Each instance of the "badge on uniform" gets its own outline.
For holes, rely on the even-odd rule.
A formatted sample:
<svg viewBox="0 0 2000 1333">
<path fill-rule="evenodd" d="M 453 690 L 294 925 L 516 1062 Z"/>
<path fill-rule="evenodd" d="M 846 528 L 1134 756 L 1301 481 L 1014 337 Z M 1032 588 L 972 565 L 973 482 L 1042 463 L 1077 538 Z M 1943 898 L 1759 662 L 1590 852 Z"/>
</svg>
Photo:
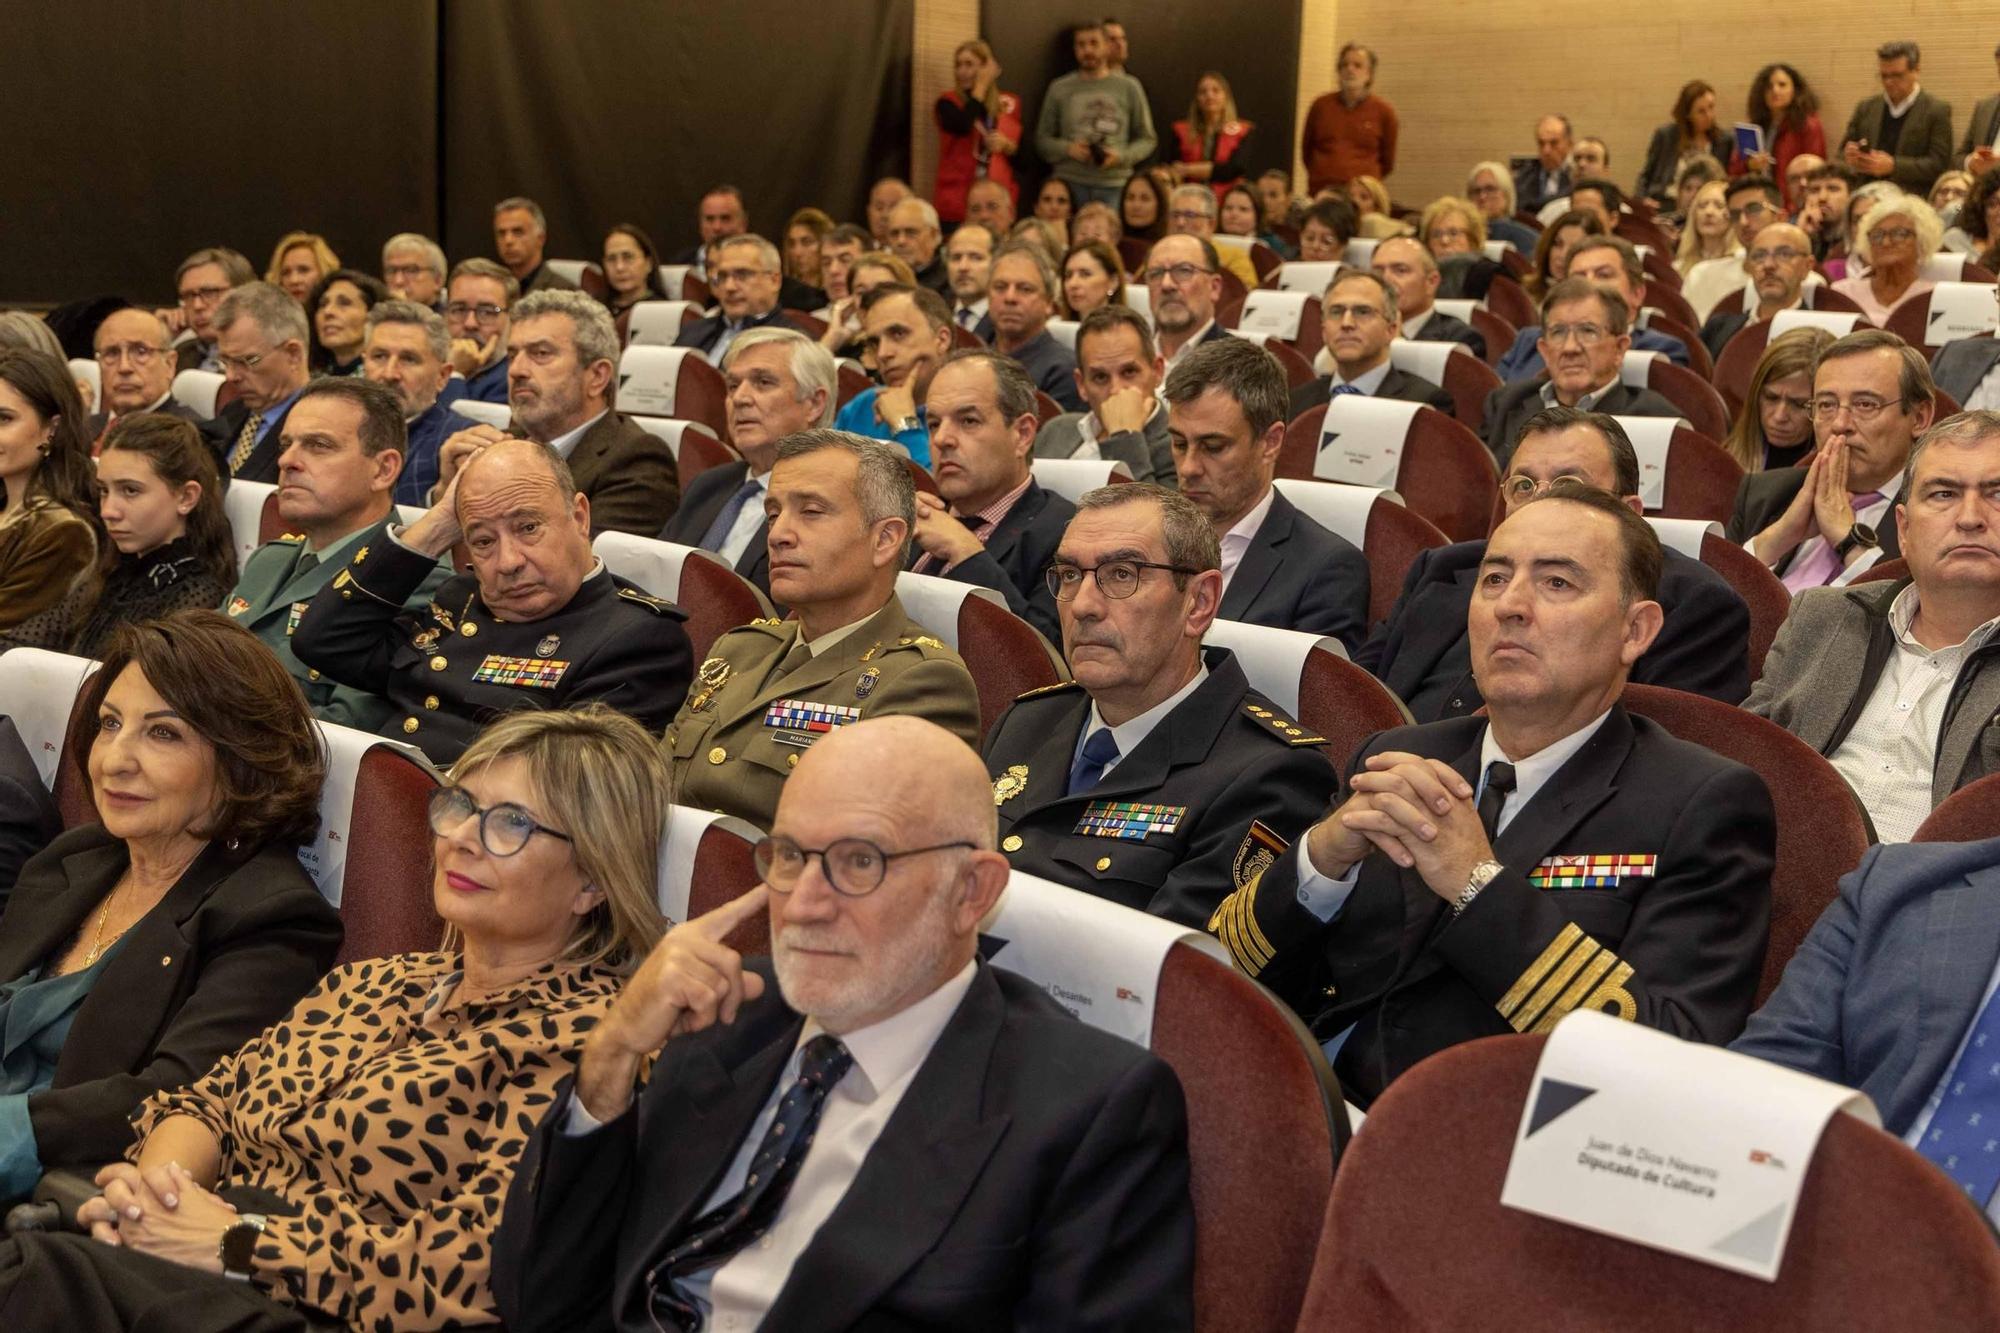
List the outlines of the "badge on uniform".
<svg viewBox="0 0 2000 1333">
<path fill-rule="evenodd" d="M 1233 860 L 1232 869 L 1233 882 L 1239 890 L 1247 888 L 1282 855 L 1289 849 L 1290 844 L 1261 821 L 1253 821 Z"/>
<path fill-rule="evenodd" d="M 696 673 L 697 678 L 707 691 L 712 692 L 719 689 L 728 679 L 732 673 L 731 663 L 719 657 L 710 657 L 702 662 Z"/>
<path fill-rule="evenodd" d="M 1021 794 L 1025 789 L 1029 771 L 1026 765 L 1012 765 L 993 784 L 994 800 L 996 807 Z"/>
<path fill-rule="evenodd" d="M 1545 890 L 1616 888 L 1624 877 L 1655 877 L 1657 854 L 1604 854 L 1600 855 L 1558 855 L 1545 858 L 1529 871 L 1527 878 L 1533 887 Z"/>
<path fill-rule="evenodd" d="M 1189 807 L 1145 803 L 1097 801 L 1088 804 L 1073 833 L 1083 835 L 1138 840 L 1155 833 L 1170 834 L 1176 832 Z"/>
<path fill-rule="evenodd" d="M 436 628 L 430 628 L 417 633 L 413 638 L 412 643 L 419 651 L 428 653 L 437 642 L 440 637 L 440 631 Z"/>
<path fill-rule="evenodd" d="M 768 707 L 763 724 L 780 732 L 778 740 L 793 744 L 810 744 L 811 740 L 838 727 L 859 720 L 862 710 L 853 707 L 802 700 L 778 700 Z M 796 741 L 788 738 L 785 732 L 806 734 Z"/>
<path fill-rule="evenodd" d="M 864 700 L 869 697 L 879 680 L 881 674 L 880 669 L 871 666 L 858 678 L 855 689 L 855 699 Z"/>
<path fill-rule="evenodd" d="M 299 601 L 291 604 L 285 629 L 285 633 L 289 638 L 295 631 L 310 603 L 306 601 Z"/>
<path fill-rule="evenodd" d="M 443 627 L 446 632 L 452 632 L 455 628 L 454 620 L 450 613 L 433 601 L 429 605 L 428 609 L 434 620 Z"/>
<path fill-rule="evenodd" d="M 542 660 L 496 655 L 488 655 L 474 673 L 472 682 L 549 689 L 554 689 L 571 663 L 565 660 Z"/>
<path fill-rule="evenodd" d="M 560 638 L 556 635 L 547 635 L 536 644 L 535 653 L 538 658 L 548 658 L 553 656 L 560 646 Z"/>
<path fill-rule="evenodd" d="M 231 598 L 227 608 L 228 614 L 232 617 L 240 617 L 249 611 L 251 605 L 248 600 L 239 596 Z"/>
</svg>

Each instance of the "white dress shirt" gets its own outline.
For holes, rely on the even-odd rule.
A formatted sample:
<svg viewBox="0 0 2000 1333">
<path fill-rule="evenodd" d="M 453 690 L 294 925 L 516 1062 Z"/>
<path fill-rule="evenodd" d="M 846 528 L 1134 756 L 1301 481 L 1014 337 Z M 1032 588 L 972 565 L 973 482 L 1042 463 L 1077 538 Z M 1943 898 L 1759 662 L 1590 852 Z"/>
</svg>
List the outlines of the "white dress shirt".
<svg viewBox="0 0 2000 1333">
<path fill-rule="evenodd" d="M 960 327 L 970 331 L 975 331 L 980 321 L 988 315 L 990 307 L 989 298 L 983 296 L 975 302 L 969 304 L 956 306 L 953 313 L 954 322 Z"/>
<path fill-rule="evenodd" d="M 1097 461 L 1102 459 L 1100 441 L 1107 433 L 1094 409 L 1083 414 L 1079 419 L 1077 425 L 1080 443 L 1077 449 L 1068 456 L 1072 459 Z M 1165 410 L 1157 390 L 1146 419 L 1138 433 L 1142 435 L 1160 411 Z"/>
<path fill-rule="evenodd" d="M 1910 94 L 1899 103 L 1887 103 L 1887 111 L 1890 116 L 1899 119 L 1906 114 L 1922 91 L 1920 85 L 1913 85 Z"/>
<path fill-rule="evenodd" d="M 1178 363 L 1183 356 L 1200 344 L 1216 321 L 1212 318 L 1190 334 L 1175 352 L 1165 358 L 1165 364 L 1170 368 Z"/>
<path fill-rule="evenodd" d="M 1405 317 L 1402 322 L 1399 336 L 1407 340 L 1417 340 L 1422 330 L 1437 312 L 1433 304 L 1418 315 Z"/>
<path fill-rule="evenodd" d="M 1343 379 L 1337 365 L 1331 373 L 1328 396 L 1330 402 L 1335 389 L 1344 384 L 1350 384 L 1364 396 L 1373 397 L 1377 396 L 1387 376 L 1393 368 L 1392 360 L 1385 358 L 1379 365 L 1351 380 Z"/>
<path fill-rule="evenodd" d="M 1108 727 L 1094 702 L 1073 753 L 1072 764 L 1080 757 L 1084 746 L 1094 734 L 1109 728 L 1119 753 L 1104 767 L 1099 780 L 1109 775 L 1150 733 L 1169 714 L 1208 678 L 1209 672 L 1204 662 L 1190 681 L 1163 702 L 1115 727 Z"/>
<path fill-rule="evenodd" d="M 1248 548 L 1268 516 L 1275 496 L 1275 488 L 1267 488 L 1264 498 L 1223 535 L 1220 542 L 1220 565 L 1223 576 L 1223 591 L 1226 592 Z"/>
<path fill-rule="evenodd" d="M 755 482 L 759 489 L 758 494 L 746 500 L 730 529 L 724 536 L 717 554 L 732 566 L 740 561 L 765 520 L 764 499 L 768 492 L 770 471 L 746 478 L 746 482 Z"/>
<path fill-rule="evenodd" d="M 1965 411 L 1984 410 L 2000 410 L 2000 361 L 1996 361 L 1994 367 L 1986 374 L 1968 397 L 1963 406 Z"/>
<path fill-rule="evenodd" d="M 1982 646 L 2000 623 L 2000 616 L 1983 623 L 1958 644 L 1934 651 L 1925 648 L 1910 632 L 1918 610 L 1918 589 L 1913 582 L 1892 603 L 1887 616 L 1895 644 L 1878 680 L 1848 735 L 1829 757 L 1834 766 L 1850 784 L 1871 816 L 1881 843 L 1907 842 L 1931 810 L 1938 734 L 1955 681 L 1968 654 Z"/>
<path fill-rule="evenodd" d="M 549 441 L 547 446 L 567 463 L 581 438 L 586 433 L 609 413 L 608 408 L 577 427 Z"/>
<path fill-rule="evenodd" d="M 1854 511 L 1856 522 L 1867 524 L 1880 532 L 1885 523 L 1893 523 L 1892 509 L 1902 482 L 1902 474 L 1899 470 L 1878 490 L 1882 498 Z M 1837 587 L 1846 586 L 1884 556 L 1882 548 L 1878 546 L 1864 551 L 1852 563 L 1845 566 L 1827 586 Z M 1825 538 L 1815 534 L 1800 545 L 1792 563 L 1803 562 L 1825 545 Z"/>
</svg>

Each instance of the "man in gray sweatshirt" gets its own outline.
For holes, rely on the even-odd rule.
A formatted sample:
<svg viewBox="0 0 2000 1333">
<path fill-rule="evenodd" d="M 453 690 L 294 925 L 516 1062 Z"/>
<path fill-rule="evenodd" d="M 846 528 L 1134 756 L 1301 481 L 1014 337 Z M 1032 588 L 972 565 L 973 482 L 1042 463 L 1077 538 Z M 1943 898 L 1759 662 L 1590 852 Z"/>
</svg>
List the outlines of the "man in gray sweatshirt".
<svg viewBox="0 0 2000 1333">
<path fill-rule="evenodd" d="M 1118 208 L 1124 186 L 1137 166 L 1153 153 L 1158 141 L 1143 88 L 1133 76 L 1111 70 L 1105 30 L 1100 23 L 1087 23 L 1074 29 L 1073 38 L 1078 70 L 1055 80 L 1044 94 L 1036 135 L 1038 152 L 1054 167 L 1054 175 L 1070 185 L 1077 206 L 1096 201 Z"/>
</svg>

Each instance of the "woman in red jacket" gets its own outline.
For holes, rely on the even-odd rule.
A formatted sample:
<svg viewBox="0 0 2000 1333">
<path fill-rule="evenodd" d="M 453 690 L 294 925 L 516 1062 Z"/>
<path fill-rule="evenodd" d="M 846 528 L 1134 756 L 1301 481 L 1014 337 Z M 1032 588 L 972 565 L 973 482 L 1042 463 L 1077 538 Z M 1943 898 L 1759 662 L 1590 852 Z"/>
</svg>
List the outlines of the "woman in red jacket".
<svg viewBox="0 0 2000 1333">
<path fill-rule="evenodd" d="M 1245 148 L 1254 128 L 1253 123 L 1239 119 L 1233 95 L 1225 78 L 1217 72 L 1206 72 L 1199 77 L 1188 118 L 1172 124 L 1178 147 L 1178 160 L 1168 164 L 1177 182 L 1209 183 L 1219 201 L 1230 185 L 1243 178 L 1249 159 Z"/>
<path fill-rule="evenodd" d="M 1766 151 L 1746 157 L 1739 147 L 1733 150 L 1728 174 L 1739 177 L 1748 171 L 1771 175 L 1780 186 L 1786 208 L 1796 208 L 1799 202 L 1790 198 L 1785 168 L 1792 159 L 1802 153 L 1825 157 L 1825 136 L 1817 113 L 1817 98 L 1799 72 L 1788 64 L 1776 63 L 1762 68 L 1754 78 L 1747 102 L 1748 120 L 1763 129 Z"/>
<path fill-rule="evenodd" d="M 997 91 L 1000 68 L 987 42 L 975 39 L 961 44 L 954 53 L 955 88 L 939 96 L 933 110 L 941 138 L 934 204 L 941 220 L 952 225 L 964 221 L 967 194 L 974 181 L 987 177 L 1004 185 L 1018 206 L 1018 190 L 1011 158 L 1019 146 L 1022 130 L 1020 101 L 1016 95 Z"/>
</svg>

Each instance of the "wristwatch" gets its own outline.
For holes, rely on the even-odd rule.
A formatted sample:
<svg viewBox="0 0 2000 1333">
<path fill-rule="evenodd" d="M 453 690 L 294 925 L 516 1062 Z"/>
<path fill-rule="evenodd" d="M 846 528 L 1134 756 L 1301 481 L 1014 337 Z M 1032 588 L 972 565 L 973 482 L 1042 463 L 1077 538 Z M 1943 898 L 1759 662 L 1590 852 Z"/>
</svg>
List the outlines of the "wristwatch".
<svg viewBox="0 0 2000 1333">
<path fill-rule="evenodd" d="M 230 1280 L 247 1282 L 252 1275 L 255 1246 L 266 1229 L 266 1217 L 257 1214 L 243 1213 L 223 1234 L 219 1249 L 219 1254 L 224 1276 Z"/>
<path fill-rule="evenodd" d="M 1876 529 L 1870 525 L 1856 521 L 1851 526 L 1850 533 L 1835 548 L 1835 555 L 1843 560 L 1855 550 L 1879 547 L 1880 543 Z"/>
<path fill-rule="evenodd" d="M 1479 894 L 1503 869 L 1502 864 L 1490 858 L 1476 864 L 1470 872 L 1466 886 L 1451 904 L 1451 909 L 1454 916 L 1461 914 Z"/>
<path fill-rule="evenodd" d="M 906 433 L 918 430 L 923 426 L 921 421 L 916 415 L 908 415 L 890 424 L 892 429 L 896 433 Z"/>
</svg>

